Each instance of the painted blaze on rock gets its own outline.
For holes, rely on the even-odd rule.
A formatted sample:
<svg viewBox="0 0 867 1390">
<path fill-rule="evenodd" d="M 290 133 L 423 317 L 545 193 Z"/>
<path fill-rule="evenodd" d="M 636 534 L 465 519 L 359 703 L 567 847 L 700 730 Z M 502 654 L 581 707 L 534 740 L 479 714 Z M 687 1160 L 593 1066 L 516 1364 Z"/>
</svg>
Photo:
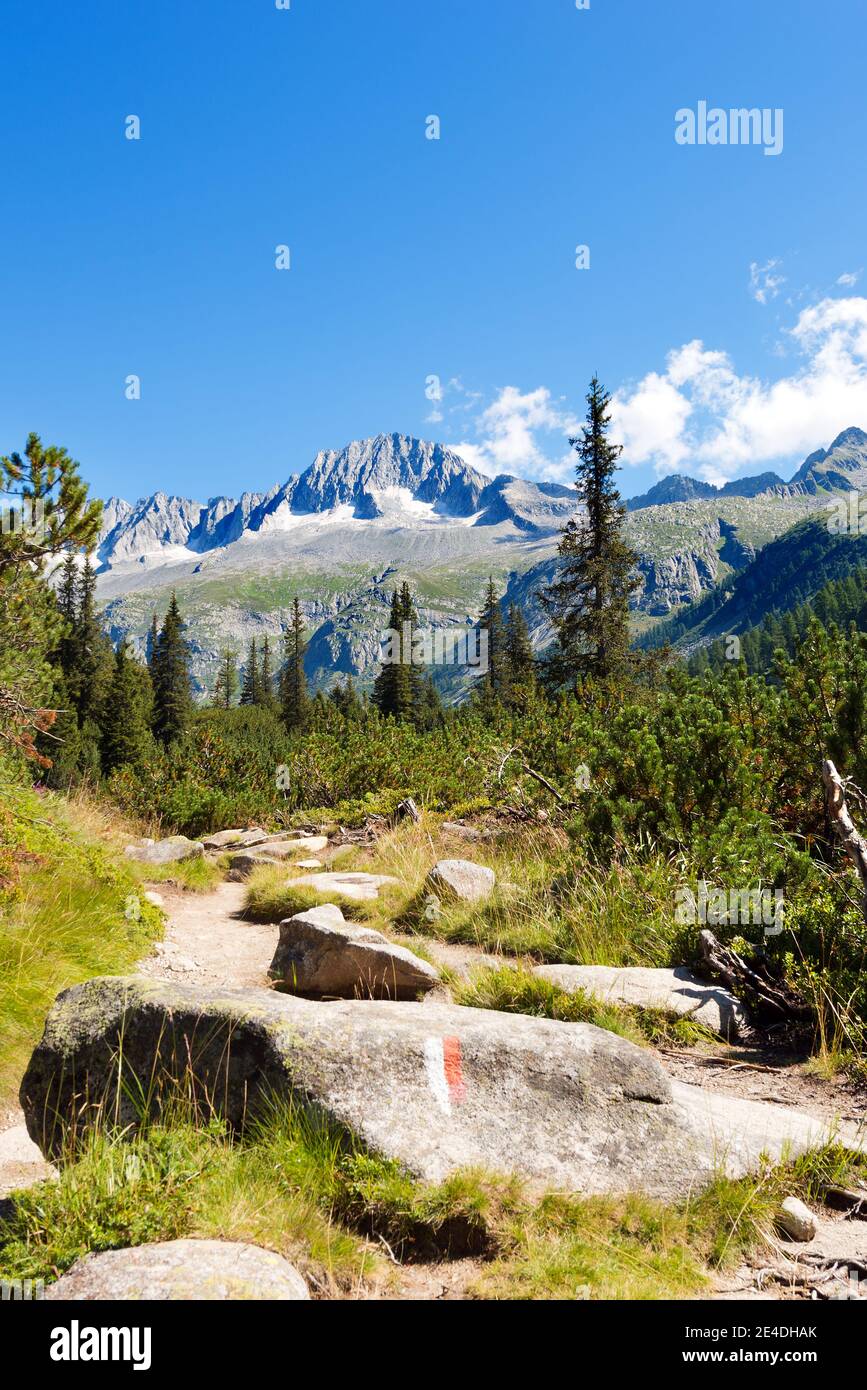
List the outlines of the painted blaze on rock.
<svg viewBox="0 0 867 1390">
<path fill-rule="evenodd" d="M 21 1098 L 29 1133 L 48 1155 L 58 1154 L 72 1118 L 81 1130 L 101 1114 L 120 1125 L 134 1127 L 140 1117 L 134 1096 L 145 1095 L 153 1112 L 178 1078 L 194 1085 L 235 1127 L 242 1127 L 272 1095 L 295 1100 L 372 1151 L 397 1161 L 414 1175 L 434 1182 L 465 1166 L 518 1174 L 545 1186 L 586 1193 L 638 1191 L 678 1199 L 721 1168 L 736 1176 L 754 1167 L 763 1149 L 776 1158 L 788 1144 L 794 1153 L 822 1138 L 823 1126 L 778 1113 L 780 1108 L 740 1102 L 729 1125 L 715 1107 L 731 1098 L 709 1097 L 698 1087 L 672 1086 L 659 1064 L 647 1051 L 597 1027 L 439 1004 L 354 1000 L 324 1004 L 260 990 L 217 990 L 137 977 L 96 979 L 67 991 L 56 1001 L 22 1083 Z M 125 1084 L 117 1083 L 121 1045 Z"/>
</svg>

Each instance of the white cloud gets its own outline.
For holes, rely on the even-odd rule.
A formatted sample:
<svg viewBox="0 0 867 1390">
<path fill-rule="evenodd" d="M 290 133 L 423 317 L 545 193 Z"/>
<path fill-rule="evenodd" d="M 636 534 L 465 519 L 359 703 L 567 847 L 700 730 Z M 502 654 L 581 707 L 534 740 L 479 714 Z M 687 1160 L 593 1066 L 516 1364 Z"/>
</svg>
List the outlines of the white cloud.
<svg viewBox="0 0 867 1390">
<path fill-rule="evenodd" d="M 845 287 L 853 287 L 858 282 L 863 272 L 861 268 L 857 271 L 844 273 L 838 277 L 836 284 Z"/>
<path fill-rule="evenodd" d="M 777 296 L 781 287 L 786 281 L 786 277 L 777 272 L 782 263 L 779 259 L 774 258 L 762 265 L 752 261 L 750 268 L 749 290 L 752 297 L 760 304 L 764 305 Z"/>
<path fill-rule="evenodd" d="M 491 476 L 503 473 L 549 479 L 561 479 L 574 465 L 566 443 L 567 437 L 580 431 L 580 423 L 545 386 L 525 393 L 512 385 L 501 389 L 496 399 L 475 418 L 474 426 L 477 442 L 465 442 L 450 446 L 472 466 Z"/>
<path fill-rule="evenodd" d="M 624 444 L 623 464 L 654 464 L 659 473 L 679 468 L 688 461 L 692 469 L 713 482 L 728 478 L 743 468 L 804 455 L 851 425 L 867 426 L 867 298 L 826 299 L 802 311 L 785 337 L 802 362 L 791 374 L 772 381 L 738 374 L 726 352 L 708 349 L 697 339 L 669 353 L 664 373 L 651 372 L 632 389 L 624 389 L 616 394 L 613 409 L 617 436 Z"/>
</svg>

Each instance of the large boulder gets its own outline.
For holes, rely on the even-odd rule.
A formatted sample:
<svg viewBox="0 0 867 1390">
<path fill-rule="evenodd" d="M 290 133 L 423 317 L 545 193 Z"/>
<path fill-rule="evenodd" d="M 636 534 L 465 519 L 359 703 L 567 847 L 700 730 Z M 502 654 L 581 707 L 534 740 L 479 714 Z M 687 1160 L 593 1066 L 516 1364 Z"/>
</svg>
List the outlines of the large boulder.
<svg viewBox="0 0 867 1390">
<path fill-rule="evenodd" d="M 440 900 L 473 903 L 485 900 L 492 891 L 496 882 L 494 870 L 463 859 L 444 859 L 437 862 L 428 874 L 427 887 Z"/>
<path fill-rule="evenodd" d="M 466 1166 L 518 1173 L 536 1184 L 585 1193 L 641 1191 L 677 1199 L 721 1170 L 737 1177 L 754 1167 L 765 1150 L 773 1159 L 819 1143 L 829 1136 L 825 1123 L 778 1107 L 713 1095 L 701 1088 L 672 1084 L 651 1052 L 597 1027 L 431 1002 L 345 1001 L 324 1004 L 269 991 L 212 989 L 139 977 L 95 979 L 64 992 L 53 1006 L 22 1083 L 21 1098 L 29 1133 L 49 1157 L 62 1151 L 65 1126 L 82 1131 L 92 1119 L 108 1116 L 121 1127 L 136 1125 L 144 1097 L 151 1109 L 194 1079 L 204 1098 L 238 1128 L 276 1095 L 302 1103 L 309 1112 L 421 1178 L 437 1181 Z"/>
<path fill-rule="evenodd" d="M 439 984 L 439 974 L 435 968 L 404 947 L 391 943 L 378 931 L 346 921 L 339 907 L 327 903 L 283 921 L 280 925 L 280 938 L 269 972 L 280 988 L 292 993 L 315 997 L 411 999 Z"/>
<path fill-rule="evenodd" d="M 204 853 L 204 846 L 202 842 L 191 840 L 180 834 L 157 841 L 145 839 L 136 844 L 127 845 L 124 852 L 128 858 L 148 864 L 159 865 L 202 857 Z"/>
<path fill-rule="evenodd" d="M 686 968 L 613 967 L 596 965 L 543 965 L 535 968 L 533 973 L 567 992 L 584 991 L 603 1001 L 646 1008 L 658 1008 L 689 1017 L 732 1042 L 747 1030 L 749 1021 L 746 1009 L 734 995 L 723 987 L 702 981 Z"/>
<path fill-rule="evenodd" d="M 86 1255 L 45 1292 L 45 1299 L 58 1301 L 141 1300 L 223 1301 L 228 1300 L 309 1301 L 309 1293 L 303 1277 L 282 1255 L 250 1244 L 215 1240 L 180 1239 Z"/>
</svg>

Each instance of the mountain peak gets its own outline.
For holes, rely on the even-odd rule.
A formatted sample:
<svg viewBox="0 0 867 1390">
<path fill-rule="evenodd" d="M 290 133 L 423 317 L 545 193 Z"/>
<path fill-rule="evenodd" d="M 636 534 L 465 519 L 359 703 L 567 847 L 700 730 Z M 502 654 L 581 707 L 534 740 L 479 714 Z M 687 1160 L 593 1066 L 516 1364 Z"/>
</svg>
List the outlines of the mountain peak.
<svg viewBox="0 0 867 1390">
<path fill-rule="evenodd" d="M 378 515 L 377 493 L 390 489 L 405 489 L 418 501 L 430 503 L 443 515 L 468 516 L 476 510 L 479 496 L 489 480 L 476 472 L 443 445 L 396 433 L 352 441 L 338 451 L 320 451 L 312 465 L 300 476 L 292 501 L 292 510 L 296 512 L 323 511 L 339 505 L 352 505 L 355 515 L 365 518 Z"/>
<path fill-rule="evenodd" d="M 827 452 L 832 453 L 835 449 L 848 447 L 863 448 L 867 445 L 867 433 L 858 427 L 852 426 L 843 431 L 834 439 Z"/>
<path fill-rule="evenodd" d="M 841 432 L 833 441 L 827 450 L 821 448 L 810 454 L 792 478 L 791 485 L 797 485 L 810 493 L 821 489 L 848 488 L 855 486 L 851 475 L 867 470 L 867 433 L 858 427 L 852 426 Z"/>
</svg>

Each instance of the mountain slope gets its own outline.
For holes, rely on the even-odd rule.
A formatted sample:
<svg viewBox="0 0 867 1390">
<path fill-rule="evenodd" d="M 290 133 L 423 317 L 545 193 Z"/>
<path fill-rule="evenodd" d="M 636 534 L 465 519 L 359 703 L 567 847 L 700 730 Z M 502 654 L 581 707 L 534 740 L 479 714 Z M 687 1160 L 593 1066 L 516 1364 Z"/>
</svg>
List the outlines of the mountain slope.
<svg viewBox="0 0 867 1390">
<path fill-rule="evenodd" d="M 803 522 L 764 547 L 759 555 L 741 572 L 667 623 L 660 625 L 641 644 L 650 648 L 669 640 L 686 652 L 724 635 L 742 633 L 757 626 L 770 614 L 785 613 L 813 598 L 828 583 L 844 579 L 867 563 L 867 536 L 833 532 L 825 520 L 814 519 Z"/>
</svg>

